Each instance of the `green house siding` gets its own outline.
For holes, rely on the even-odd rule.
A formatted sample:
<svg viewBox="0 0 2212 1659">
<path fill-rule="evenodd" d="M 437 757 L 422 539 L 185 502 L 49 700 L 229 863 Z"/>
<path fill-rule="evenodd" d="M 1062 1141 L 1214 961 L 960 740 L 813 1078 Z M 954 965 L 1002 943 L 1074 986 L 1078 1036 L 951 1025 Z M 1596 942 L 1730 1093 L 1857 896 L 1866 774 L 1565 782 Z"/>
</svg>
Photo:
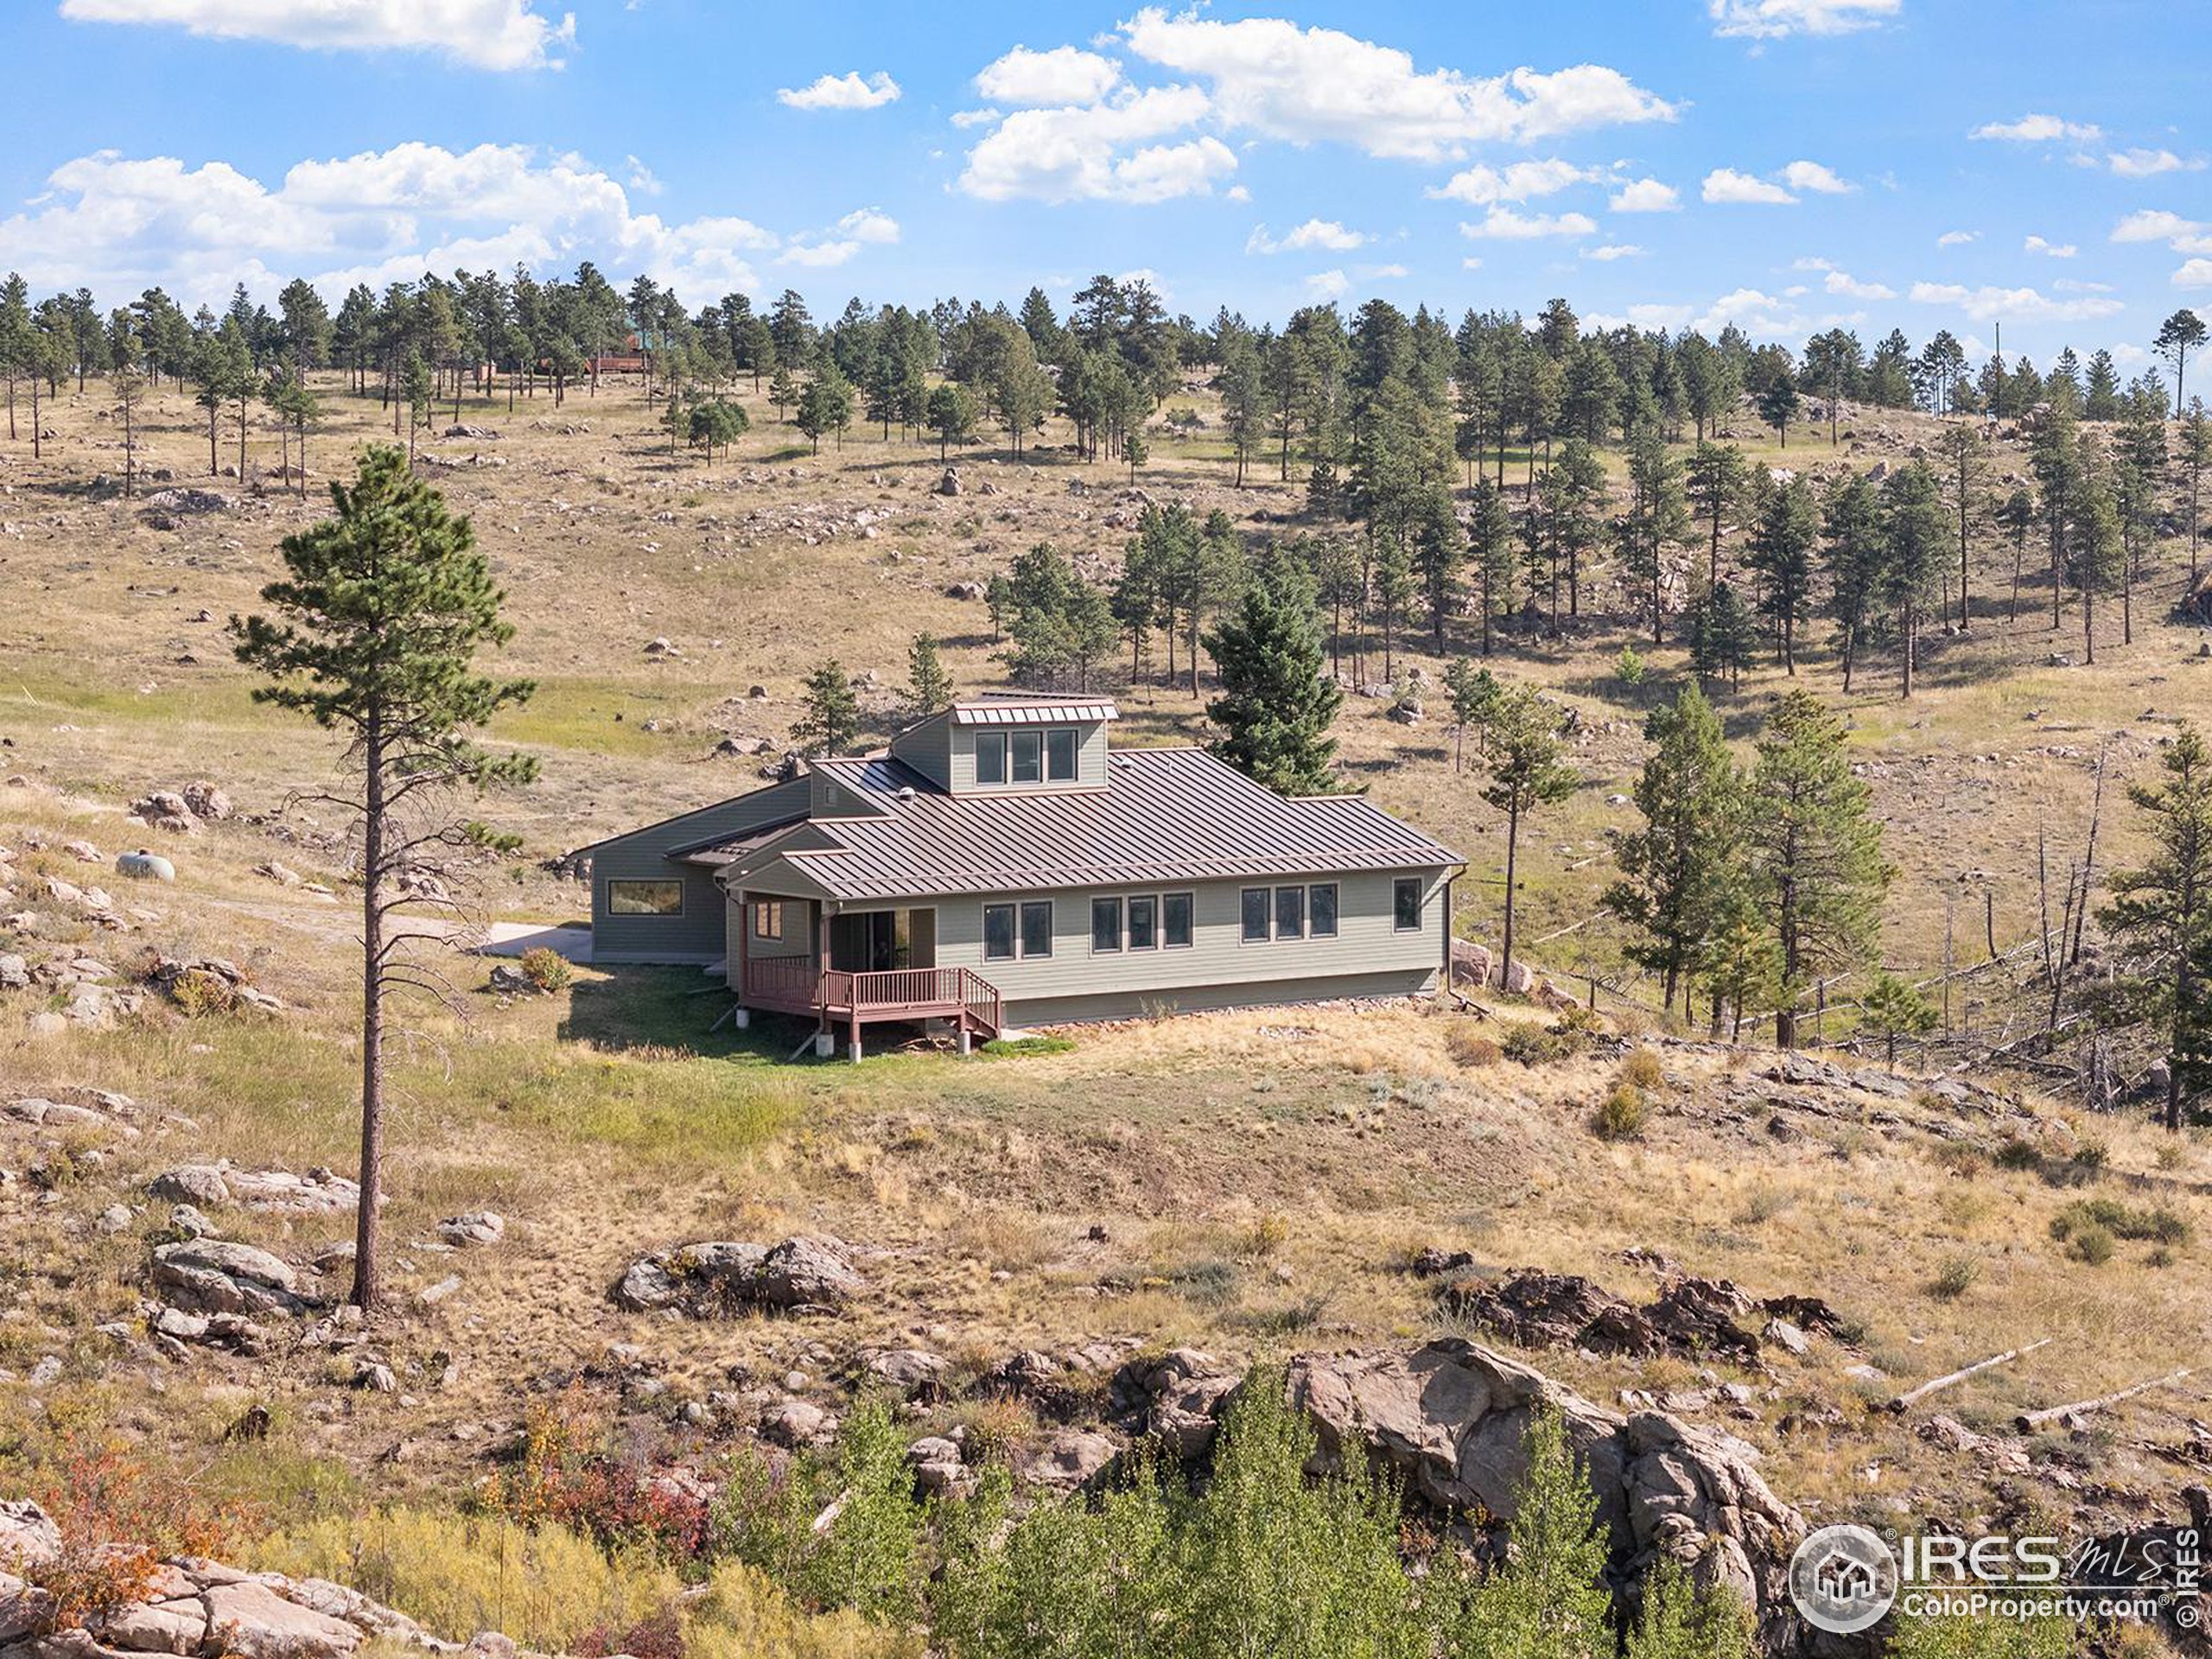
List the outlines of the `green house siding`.
<svg viewBox="0 0 2212 1659">
<path fill-rule="evenodd" d="M 1433 987 L 1446 946 L 1445 871 L 1434 869 L 1085 888 L 938 899 L 938 963 L 971 968 L 1001 990 L 1013 1023 L 1109 1017 L 1156 1009 L 1417 992 Z M 1195 897 L 1193 943 L 1187 947 L 1105 952 L 1094 950 L 1091 928 L 1093 897 L 1189 892 Z M 1332 880 L 1340 890 L 1338 936 L 1246 943 L 1243 938 L 1243 890 L 1247 887 L 1308 886 Z M 1052 956 L 986 961 L 982 937 L 985 906 L 1043 899 L 1053 902 Z M 1421 926 L 1401 932 L 1394 925 L 1393 881 L 1403 874 L 1422 882 Z"/>
<path fill-rule="evenodd" d="M 1073 789 L 1104 788 L 1109 782 L 1107 726 L 1103 722 L 1065 720 L 1022 725 L 948 725 L 947 787 L 956 793 L 1059 793 Z M 1012 738 L 1014 731 L 1040 733 L 1053 729 L 1073 729 L 1077 734 L 1077 773 L 1073 782 L 1048 780 L 1025 784 L 979 785 L 976 779 L 976 744 L 980 736 Z"/>
<path fill-rule="evenodd" d="M 708 869 L 669 857 L 671 850 L 734 836 L 805 811 L 809 785 L 804 779 L 754 791 L 599 844 L 591 849 L 594 960 L 603 963 L 711 963 L 723 957 L 727 925 L 724 896 Z M 609 911 L 608 882 L 625 880 L 679 880 L 683 883 L 682 912 L 676 915 L 620 915 Z"/>
</svg>

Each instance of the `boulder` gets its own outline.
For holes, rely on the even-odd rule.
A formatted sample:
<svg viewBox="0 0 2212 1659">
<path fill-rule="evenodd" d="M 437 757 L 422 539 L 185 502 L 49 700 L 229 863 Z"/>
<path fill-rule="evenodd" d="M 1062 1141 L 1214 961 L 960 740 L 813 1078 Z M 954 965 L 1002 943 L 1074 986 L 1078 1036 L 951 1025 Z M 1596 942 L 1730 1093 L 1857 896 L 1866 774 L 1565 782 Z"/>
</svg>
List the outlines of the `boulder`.
<svg viewBox="0 0 2212 1659">
<path fill-rule="evenodd" d="M 768 1251 L 760 1265 L 755 1298 L 774 1307 L 790 1308 L 805 1306 L 832 1306 L 841 1305 L 861 1287 L 864 1282 L 841 1254 L 842 1247 L 834 1240 L 801 1236 L 784 1242 Z"/>
<path fill-rule="evenodd" d="M 1199 1351 L 1177 1348 L 1149 1365 L 1131 1365 L 1116 1380 L 1118 1389 L 1134 1371 L 1138 1391 L 1144 1401 L 1145 1427 L 1151 1436 L 1179 1458 L 1193 1460 L 1211 1454 L 1224 1402 L 1243 1385 L 1243 1373 Z"/>
<path fill-rule="evenodd" d="M 1111 1437 L 1096 1430 L 1071 1427 L 1059 1429 L 1041 1447 L 1033 1448 L 1016 1459 L 1016 1472 L 1027 1482 L 1057 1492 L 1068 1493 L 1087 1487 L 1112 1467 L 1119 1457 L 1121 1448 Z"/>
<path fill-rule="evenodd" d="M 1452 944 L 1451 972 L 1452 983 L 1481 986 L 1488 984 L 1493 968 L 1493 955 L 1488 948 L 1470 941 L 1454 938 Z"/>
<path fill-rule="evenodd" d="M 234 809 L 231 798 L 220 787 L 203 779 L 188 783 L 181 792 L 185 804 L 193 816 L 206 821 L 222 821 L 232 817 Z"/>
<path fill-rule="evenodd" d="M 859 1357 L 856 1368 L 862 1379 L 891 1390 L 903 1400 L 936 1400 L 943 1395 L 950 1367 L 940 1355 L 918 1349 L 875 1349 L 863 1351 Z"/>
<path fill-rule="evenodd" d="M 1622 1418 L 1500 1353 L 1464 1339 L 1446 1338 L 1417 1349 L 1297 1357 L 1288 1368 L 1287 1397 L 1311 1418 L 1317 1433 L 1316 1472 L 1367 1457 L 1390 1465 L 1414 1497 L 1440 1508 L 1485 1510 L 1510 1524 L 1527 1472 L 1529 1427 L 1541 1409 L 1559 1414 L 1568 1449 L 1586 1471 L 1619 1571 L 1637 1579 L 1665 1557 L 1727 1586 L 1757 1613 L 1764 1634 L 1783 1630 L 1789 1619 L 1783 1583 L 1789 1555 L 1807 1529 L 1801 1515 L 1774 1495 L 1755 1469 L 1756 1452 L 1738 1440 L 1649 1411 Z"/>
<path fill-rule="evenodd" d="M 204 1592 L 208 1629 L 223 1654 L 240 1659 L 342 1659 L 365 1641 L 365 1632 L 354 1625 L 286 1599 L 268 1583 L 243 1577 L 233 1582 L 210 1585 Z"/>
<path fill-rule="evenodd" d="M 935 488 L 935 493 L 944 496 L 958 496 L 963 493 L 964 486 L 958 468 L 946 466 Z"/>
<path fill-rule="evenodd" d="M 771 1247 L 742 1241 L 704 1241 L 663 1250 L 633 1262 L 610 1291 L 616 1305 L 636 1312 L 676 1307 L 696 1317 L 709 1317 L 747 1306 L 789 1310 L 834 1308 L 863 1287 L 864 1281 L 845 1259 L 843 1245 L 826 1237 L 798 1236 Z"/>
<path fill-rule="evenodd" d="M 148 1183 L 147 1191 L 153 1198 L 178 1204 L 199 1205 L 222 1205 L 231 1202 L 231 1192 L 221 1166 L 210 1164 L 188 1164 L 159 1174 Z"/>
<path fill-rule="evenodd" d="M 299 1293 L 297 1277 L 291 1268 L 270 1253 L 250 1245 L 210 1238 L 183 1240 L 159 1246 L 153 1254 L 152 1280 L 162 1299 L 187 1312 L 210 1313 L 300 1313 L 310 1306 Z"/>
<path fill-rule="evenodd" d="M 0 1500 L 0 1570 L 34 1578 L 60 1558 L 63 1542 L 59 1527 L 38 1504 L 29 1500 Z"/>
<path fill-rule="evenodd" d="M 1503 971 L 1503 988 L 1510 995 L 1527 995 L 1534 989 L 1535 980 L 1534 971 L 1526 962 L 1517 960 L 1507 964 Z"/>
<path fill-rule="evenodd" d="M 446 1243 L 456 1245 L 489 1245 L 500 1242 L 504 1236 L 505 1224 L 503 1216 L 489 1211 L 472 1211 L 445 1219 L 438 1224 L 438 1235 Z"/>
<path fill-rule="evenodd" d="M 931 1435 L 913 1442 L 907 1450 L 907 1460 L 914 1473 L 918 1488 L 932 1497 L 962 1495 L 976 1484 L 976 1478 L 964 1465 L 960 1446 L 949 1438 Z"/>
</svg>

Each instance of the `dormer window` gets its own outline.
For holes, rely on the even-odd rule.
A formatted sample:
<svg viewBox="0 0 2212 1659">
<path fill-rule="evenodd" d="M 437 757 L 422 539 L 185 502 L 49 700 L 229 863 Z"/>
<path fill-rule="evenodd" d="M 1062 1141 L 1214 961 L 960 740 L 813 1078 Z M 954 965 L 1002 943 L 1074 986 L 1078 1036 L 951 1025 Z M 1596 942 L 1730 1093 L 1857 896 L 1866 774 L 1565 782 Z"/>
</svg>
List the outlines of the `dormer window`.
<svg viewBox="0 0 2212 1659">
<path fill-rule="evenodd" d="M 1046 734 L 1046 772 L 1048 781 L 1074 781 L 1077 774 L 1077 732 L 1071 727 L 1049 729 Z"/>
<path fill-rule="evenodd" d="M 980 732 L 975 738 L 976 780 L 979 785 L 1006 784 L 1007 773 L 1007 735 L 1002 732 Z"/>
<path fill-rule="evenodd" d="M 1037 783 L 1043 780 L 1044 733 L 1032 729 L 1012 733 L 1012 780 L 1015 785 Z"/>
</svg>

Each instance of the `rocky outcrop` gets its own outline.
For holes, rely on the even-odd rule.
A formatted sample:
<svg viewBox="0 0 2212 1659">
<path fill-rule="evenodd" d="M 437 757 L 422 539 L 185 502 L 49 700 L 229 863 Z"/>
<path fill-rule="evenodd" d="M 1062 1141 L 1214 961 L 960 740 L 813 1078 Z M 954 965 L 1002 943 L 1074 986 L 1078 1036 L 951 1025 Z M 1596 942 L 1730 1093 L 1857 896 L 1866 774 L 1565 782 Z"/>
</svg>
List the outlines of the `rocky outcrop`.
<svg viewBox="0 0 2212 1659">
<path fill-rule="evenodd" d="M 257 1315 L 269 1313 L 296 1314 L 307 1312 L 312 1305 L 301 1293 L 297 1273 L 281 1259 L 257 1247 L 213 1238 L 195 1238 L 160 1245 L 154 1252 L 151 1275 L 156 1292 L 168 1305 L 188 1313 Z"/>
<path fill-rule="evenodd" d="M 1669 1353 L 1757 1364 L 1764 1344 L 1802 1354 L 1806 1332 L 1834 1336 L 1844 1328 L 1840 1315 L 1819 1298 L 1796 1295 L 1756 1299 L 1731 1281 L 1678 1274 L 1669 1276 L 1655 1299 L 1641 1306 L 1630 1305 L 1581 1275 L 1523 1269 L 1494 1281 L 1479 1277 L 1452 1278 L 1440 1288 L 1439 1300 L 1453 1314 L 1522 1347 L 1573 1346 L 1598 1353 L 1649 1357 Z M 1756 1332 L 1745 1323 L 1761 1313 L 1769 1316 Z"/>
<path fill-rule="evenodd" d="M 1502 1354 L 1464 1339 L 1450 1338 L 1414 1349 L 1298 1357 L 1288 1368 L 1287 1395 L 1312 1421 L 1319 1440 L 1318 1465 L 1332 1469 L 1365 1458 L 1393 1469 L 1411 1497 L 1440 1507 L 1489 1513 L 1509 1523 L 1527 1471 L 1529 1423 L 1544 1408 L 1558 1412 L 1569 1448 L 1587 1473 L 1621 1577 L 1633 1582 L 1664 1557 L 1675 1560 L 1708 1582 L 1724 1584 L 1757 1612 L 1764 1631 L 1779 1635 L 1790 1619 L 1783 1580 L 1789 1553 L 1807 1529 L 1802 1516 L 1772 1493 L 1757 1471 L 1754 1449 L 1732 1437 L 1648 1411 L 1623 1418 Z"/>
<path fill-rule="evenodd" d="M 126 1599 L 92 1614 L 82 1626 L 55 1630 L 56 1604 L 42 1581 L 63 1564 L 63 1535 L 35 1503 L 0 1503 L 0 1560 L 11 1569 L 0 1572 L 0 1659 L 122 1659 L 122 1656 L 166 1655 L 203 1659 L 344 1659 L 372 1638 L 441 1653 L 458 1653 L 459 1647 L 428 1634 L 412 1619 L 341 1586 L 318 1580 L 295 1580 L 276 1573 L 248 1573 L 205 1559 L 181 1557 L 159 1561 L 143 1572 Z"/>
<path fill-rule="evenodd" d="M 837 1309 L 866 1286 L 847 1258 L 847 1247 L 833 1238 L 800 1236 L 771 1247 L 741 1241 L 707 1241 L 674 1247 L 634 1261 L 610 1291 L 615 1305 L 633 1311 L 678 1310 L 699 1319 L 757 1307 L 790 1312 Z"/>
<path fill-rule="evenodd" d="M 356 1183 L 323 1167 L 310 1168 L 304 1175 L 282 1170 L 249 1170 L 238 1168 L 225 1160 L 181 1165 L 157 1175 L 147 1185 L 149 1195 L 156 1198 L 204 1206 L 234 1205 L 266 1213 L 313 1215 L 349 1212 L 358 1209 L 360 1190 Z"/>
</svg>

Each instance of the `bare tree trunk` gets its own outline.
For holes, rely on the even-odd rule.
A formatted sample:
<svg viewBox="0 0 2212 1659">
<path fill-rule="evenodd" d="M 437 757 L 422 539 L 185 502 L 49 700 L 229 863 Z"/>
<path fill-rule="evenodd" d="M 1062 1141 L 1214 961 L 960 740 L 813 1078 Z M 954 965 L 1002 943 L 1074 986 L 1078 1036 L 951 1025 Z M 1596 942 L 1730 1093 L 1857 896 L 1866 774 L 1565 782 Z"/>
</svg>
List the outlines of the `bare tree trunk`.
<svg viewBox="0 0 2212 1659">
<path fill-rule="evenodd" d="M 364 742 L 366 784 L 364 836 L 362 1091 L 360 1159 L 354 1279 L 350 1300 L 365 1310 L 373 1307 L 380 1294 L 379 1220 L 385 1069 L 382 1046 L 384 1016 L 382 884 L 385 810 L 382 770 L 384 741 L 378 716 L 372 714 Z"/>
</svg>

